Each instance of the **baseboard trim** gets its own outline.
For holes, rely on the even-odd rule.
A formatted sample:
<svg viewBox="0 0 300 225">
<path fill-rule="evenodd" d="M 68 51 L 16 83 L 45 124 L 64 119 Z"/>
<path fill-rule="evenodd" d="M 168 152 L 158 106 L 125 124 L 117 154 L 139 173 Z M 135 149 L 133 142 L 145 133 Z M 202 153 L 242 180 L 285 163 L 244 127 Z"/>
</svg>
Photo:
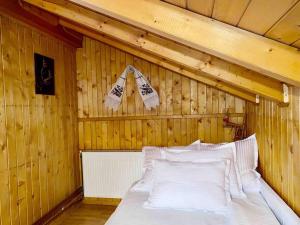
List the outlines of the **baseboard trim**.
<svg viewBox="0 0 300 225">
<path fill-rule="evenodd" d="M 118 206 L 121 201 L 121 199 L 119 198 L 100 198 L 88 197 L 84 197 L 83 199 L 83 203 L 85 204 L 100 205 L 117 206 Z"/>
<path fill-rule="evenodd" d="M 70 207 L 75 203 L 82 200 L 83 198 L 83 188 L 81 187 L 75 191 L 67 198 L 60 203 L 54 208 L 47 213 L 37 221 L 32 225 L 46 225 L 48 224 L 58 216 L 68 209 Z"/>
</svg>

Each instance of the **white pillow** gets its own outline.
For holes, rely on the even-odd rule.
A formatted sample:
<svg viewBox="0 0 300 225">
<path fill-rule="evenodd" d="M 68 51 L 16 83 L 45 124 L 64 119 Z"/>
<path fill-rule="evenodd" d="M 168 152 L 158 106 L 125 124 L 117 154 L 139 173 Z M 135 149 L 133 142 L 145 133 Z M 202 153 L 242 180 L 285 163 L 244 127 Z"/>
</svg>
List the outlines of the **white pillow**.
<svg viewBox="0 0 300 225">
<path fill-rule="evenodd" d="M 233 197 L 246 197 L 242 189 L 241 178 L 236 163 L 236 148 L 234 143 L 230 143 L 228 144 L 220 145 L 216 147 L 211 146 L 207 146 L 199 151 L 191 151 L 179 153 L 173 153 L 165 151 L 162 152 L 162 157 L 167 160 L 174 161 L 181 161 L 185 162 L 188 161 L 192 162 L 196 162 L 203 159 L 220 160 L 230 160 L 230 192 Z"/>
<path fill-rule="evenodd" d="M 241 177 L 243 188 L 246 192 L 259 192 L 260 190 L 260 174 L 256 172 L 256 170 L 258 163 L 258 147 L 256 138 L 255 134 L 254 134 L 243 140 L 237 141 L 235 143 L 236 146 L 237 162 L 238 167 L 241 174 Z"/>
<path fill-rule="evenodd" d="M 147 169 L 144 174 L 142 178 L 131 188 L 131 191 L 144 192 L 150 192 L 152 190 L 153 184 L 153 175 L 152 170 L 154 169 Z"/>
<path fill-rule="evenodd" d="M 254 192 L 258 193 L 260 190 L 260 182 L 259 180 L 261 176 L 256 170 L 258 163 L 258 147 L 256 138 L 255 133 L 247 138 L 246 139 L 234 142 L 236 146 L 236 151 L 237 165 L 240 173 L 243 190 L 246 192 Z M 213 148 L 218 147 L 225 144 L 226 143 L 217 144 L 213 144 L 201 143 L 200 145 L 200 149 L 204 148 L 208 151 L 207 147 L 211 147 Z"/>
<path fill-rule="evenodd" d="M 242 175 L 241 174 L 241 178 L 243 189 L 246 193 L 259 193 L 261 190 L 261 184 L 260 180 L 261 176 L 259 173 L 254 170 L 255 171 L 251 171 Z"/>
<path fill-rule="evenodd" d="M 257 168 L 258 164 L 258 147 L 256 138 L 255 134 L 254 134 L 243 140 L 237 141 L 235 142 L 237 151 L 237 160 L 239 169 L 242 174 L 245 173 L 249 172 L 249 170 L 254 170 Z"/>
<path fill-rule="evenodd" d="M 152 160 L 159 159 L 161 158 L 161 152 L 162 150 L 175 151 L 179 151 L 198 150 L 200 147 L 200 140 L 198 140 L 187 146 L 180 146 L 166 147 L 150 146 L 146 146 L 142 148 L 142 150 L 144 157 L 143 171 L 144 173 L 147 169 L 152 168 Z"/>
<path fill-rule="evenodd" d="M 229 177 L 230 161 L 228 160 L 209 162 L 200 162 L 196 163 L 188 162 L 175 162 L 160 160 L 155 160 L 153 172 L 154 176 L 154 183 L 153 188 L 149 196 L 148 200 L 144 203 L 144 207 L 149 208 L 163 208 L 185 210 L 201 210 L 219 212 L 225 212 L 230 201 L 229 184 Z"/>
<path fill-rule="evenodd" d="M 142 179 L 140 180 L 133 186 L 131 190 L 133 191 L 148 192 L 152 189 L 153 183 L 153 179 L 152 170 L 153 166 L 152 161 L 156 159 L 161 159 L 161 153 L 164 149 L 165 150 L 172 152 L 180 152 L 192 150 L 198 150 L 200 145 L 200 141 L 198 140 L 187 146 L 180 146 L 166 147 L 146 146 L 142 149 L 144 156 L 143 172 L 144 172 Z"/>
</svg>

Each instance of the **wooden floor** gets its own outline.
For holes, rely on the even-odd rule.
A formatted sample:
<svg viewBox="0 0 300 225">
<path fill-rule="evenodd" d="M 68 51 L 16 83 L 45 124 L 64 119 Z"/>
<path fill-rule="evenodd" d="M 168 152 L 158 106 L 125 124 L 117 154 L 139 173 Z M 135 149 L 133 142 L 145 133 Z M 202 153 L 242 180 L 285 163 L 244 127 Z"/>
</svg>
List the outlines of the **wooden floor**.
<svg viewBox="0 0 300 225">
<path fill-rule="evenodd" d="M 51 221 L 50 225 L 104 225 L 110 216 L 114 211 L 116 207 L 112 206 L 89 205 L 88 205 L 80 202 L 76 204 L 69 209 L 57 218 L 52 222 Z"/>
</svg>

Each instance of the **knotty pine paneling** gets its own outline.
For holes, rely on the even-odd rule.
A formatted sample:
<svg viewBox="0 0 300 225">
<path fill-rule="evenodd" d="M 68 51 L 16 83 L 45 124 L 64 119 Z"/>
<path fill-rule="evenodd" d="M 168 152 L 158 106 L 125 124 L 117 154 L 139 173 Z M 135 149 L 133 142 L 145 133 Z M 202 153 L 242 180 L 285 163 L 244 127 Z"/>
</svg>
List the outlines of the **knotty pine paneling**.
<svg viewBox="0 0 300 225">
<path fill-rule="evenodd" d="M 207 142 L 218 142 L 229 141 L 233 139 L 233 129 L 223 127 L 223 117 L 225 112 L 230 111 L 233 121 L 242 121 L 245 108 L 245 101 L 170 71 L 100 42 L 84 37 L 83 48 L 77 50 L 77 74 L 78 96 L 79 138 L 79 146 L 81 150 L 133 149 L 138 150 L 147 145 L 169 146 L 176 145 L 186 145 L 199 138 Z M 143 103 L 138 93 L 133 75 L 128 75 L 125 92 L 119 109 L 116 113 L 104 107 L 104 99 L 111 87 L 128 64 L 132 64 L 144 74 L 158 93 L 160 97 L 160 106 L 156 109 L 148 111 L 144 108 Z"/>
<path fill-rule="evenodd" d="M 300 159 L 300 94 L 300 88 L 291 88 L 290 102 L 289 106 L 280 106 L 276 103 L 268 100 L 263 99 L 260 104 L 257 106 L 247 102 L 248 134 L 256 133 L 259 145 L 259 170 L 264 178 L 300 216 L 300 169 L 299 165 Z"/>
<path fill-rule="evenodd" d="M 79 177 L 78 148 L 76 74 L 76 50 L 60 41 L 4 15 L 0 15 L 0 141 L 0 225 L 30 225 L 68 196 L 80 185 Z M 55 59 L 55 68 L 56 96 L 49 96 L 35 95 L 34 76 L 34 52 L 41 53 Z"/>
<path fill-rule="evenodd" d="M 272 39 L 295 47 L 300 48 L 300 35 L 297 24 L 300 18 L 300 3 L 296 0 L 287 0 L 283 1 L 273 0 L 267 0 L 263 1 L 257 0 L 161 0 L 186 9 L 191 11 L 240 28 Z"/>
</svg>

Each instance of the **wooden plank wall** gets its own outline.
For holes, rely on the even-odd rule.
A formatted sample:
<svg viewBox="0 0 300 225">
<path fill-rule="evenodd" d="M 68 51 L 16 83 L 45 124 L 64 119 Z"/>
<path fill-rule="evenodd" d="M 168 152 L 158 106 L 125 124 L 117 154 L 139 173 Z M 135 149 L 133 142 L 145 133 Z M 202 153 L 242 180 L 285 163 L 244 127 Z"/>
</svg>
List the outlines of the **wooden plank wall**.
<svg viewBox="0 0 300 225">
<path fill-rule="evenodd" d="M 23 24 L 0 13 L 0 127 L 0 225 L 30 225 L 76 190 L 80 186 L 78 158 L 78 148 L 76 74 L 76 50 L 60 41 Z M 55 59 L 55 66 L 56 97 L 35 95 L 34 76 L 34 52 L 45 54 Z"/>
<path fill-rule="evenodd" d="M 300 157 L 300 94 L 300 88 L 291 88 L 291 101 L 288 107 L 284 106 L 280 106 L 276 103 L 268 100 L 262 99 L 260 105 L 256 106 L 247 102 L 248 134 L 256 133 L 259 144 L 259 168 L 262 175 L 271 186 L 281 195 L 296 212 L 300 215 L 300 171 L 299 167 Z"/>
<path fill-rule="evenodd" d="M 170 146 L 175 145 L 186 145 L 197 139 L 209 142 L 220 142 L 233 140 L 233 131 L 229 128 L 223 128 L 223 120 L 224 114 L 228 109 L 234 121 L 242 121 L 245 108 L 245 101 L 170 71 L 124 52 L 118 49 L 88 38 L 84 38 L 83 48 L 77 50 L 77 74 L 78 96 L 79 138 L 79 146 L 81 150 L 122 149 L 140 150 L 144 145 Z M 104 99 L 110 89 L 117 78 L 128 64 L 132 64 L 144 73 L 160 96 L 160 105 L 157 109 L 148 111 L 144 108 L 143 103 L 138 93 L 133 75 L 128 76 L 126 87 L 121 106 L 117 112 L 104 108 Z"/>
</svg>

